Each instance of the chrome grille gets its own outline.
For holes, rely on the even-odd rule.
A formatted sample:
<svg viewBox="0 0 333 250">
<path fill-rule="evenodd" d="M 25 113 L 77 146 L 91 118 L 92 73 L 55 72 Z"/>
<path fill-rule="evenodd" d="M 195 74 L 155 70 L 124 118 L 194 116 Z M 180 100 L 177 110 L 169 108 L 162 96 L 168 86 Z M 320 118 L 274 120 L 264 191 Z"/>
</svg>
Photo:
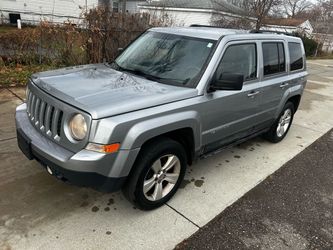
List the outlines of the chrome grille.
<svg viewBox="0 0 333 250">
<path fill-rule="evenodd" d="M 63 111 L 51 105 L 28 89 L 27 96 L 27 113 L 33 126 L 34 126 L 38 129 L 43 133 L 55 140 L 59 141 L 61 137 L 61 129 L 63 117 Z"/>
</svg>

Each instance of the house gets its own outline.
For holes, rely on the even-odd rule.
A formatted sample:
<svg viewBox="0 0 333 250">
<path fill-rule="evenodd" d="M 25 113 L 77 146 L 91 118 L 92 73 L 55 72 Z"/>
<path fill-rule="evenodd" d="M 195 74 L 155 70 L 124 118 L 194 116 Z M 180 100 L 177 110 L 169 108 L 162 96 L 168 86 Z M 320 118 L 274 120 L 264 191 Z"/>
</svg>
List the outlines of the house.
<svg viewBox="0 0 333 250">
<path fill-rule="evenodd" d="M 123 10 L 123 0 L 100 0 L 98 1 L 99 5 L 103 5 L 109 7 L 115 12 L 122 12 Z M 124 12 L 133 13 L 138 13 L 139 11 L 139 5 L 147 2 L 147 0 L 126 0 L 125 2 L 126 6 L 125 7 L 126 11 Z"/>
<path fill-rule="evenodd" d="M 333 53 L 333 25 L 325 23 L 316 23 L 314 28 L 309 21 L 305 19 L 285 18 L 273 18 L 271 19 L 266 19 L 261 29 L 266 30 L 278 32 L 293 33 L 298 33 L 306 35 L 309 38 L 316 40 L 321 46 L 321 51 L 328 53 Z"/>
<path fill-rule="evenodd" d="M 316 23 L 315 24 L 315 31 L 313 34 L 313 38 L 322 45 L 321 50 L 325 52 L 332 53 L 333 53 L 333 22 L 318 22 Z"/>
<path fill-rule="evenodd" d="M 147 12 L 154 16 L 167 15 L 172 19 L 174 25 L 180 25 L 189 26 L 193 24 L 208 25 L 213 25 L 215 20 L 220 18 L 235 19 L 247 17 L 247 18 L 252 19 L 245 10 L 231 3 L 233 1 L 221 0 L 217 1 L 207 0 L 160 0 L 158 1 L 152 1 L 145 3 L 139 5 L 140 12 Z"/>
<path fill-rule="evenodd" d="M 98 4 L 98 0 L 31 0 L 1 0 L 0 7 L 0 19 L 4 22 L 16 23 L 16 19 L 21 19 L 22 23 L 27 23 L 34 24 L 38 23 L 42 20 L 47 20 L 51 22 L 57 23 L 61 23 L 68 20 L 78 20 L 83 12 L 91 8 L 95 8 Z"/>
<path fill-rule="evenodd" d="M 324 52 L 329 53 L 333 53 L 333 33 L 313 33 L 313 38 L 318 42 L 321 44 L 321 50 Z"/>
<path fill-rule="evenodd" d="M 264 20 L 264 24 L 261 29 L 263 30 L 267 30 L 271 31 L 289 33 L 299 33 L 304 34 L 310 38 L 312 34 L 314 29 L 309 21 L 309 20 L 304 19 L 288 18 L 270 18 L 272 19 L 268 19 Z"/>
<path fill-rule="evenodd" d="M 43 20 L 47 20 L 54 23 L 62 23 L 69 20 L 76 22 L 81 18 L 83 12 L 87 11 L 90 9 L 95 8 L 101 5 L 105 5 L 110 6 L 112 10 L 117 12 L 122 10 L 122 0 L 28 0 L 0 0 L 0 23 L 16 23 L 16 19 L 21 19 L 22 23 L 36 24 Z M 131 13 L 138 12 L 138 5 L 147 1 L 145 0 L 126 0 L 126 11 Z"/>
</svg>

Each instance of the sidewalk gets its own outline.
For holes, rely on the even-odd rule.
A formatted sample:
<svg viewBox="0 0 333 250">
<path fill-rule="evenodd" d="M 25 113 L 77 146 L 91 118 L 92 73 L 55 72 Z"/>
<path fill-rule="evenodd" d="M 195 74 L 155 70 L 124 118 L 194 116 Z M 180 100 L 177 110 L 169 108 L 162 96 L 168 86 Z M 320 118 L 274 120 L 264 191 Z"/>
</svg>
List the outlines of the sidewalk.
<svg viewBox="0 0 333 250">
<path fill-rule="evenodd" d="M 333 249 L 333 140 L 333 129 L 293 159 L 231 206 L 224 211 L 213 220 L 188 239 L 178 245 L 175 249 Z"/>
</svg>

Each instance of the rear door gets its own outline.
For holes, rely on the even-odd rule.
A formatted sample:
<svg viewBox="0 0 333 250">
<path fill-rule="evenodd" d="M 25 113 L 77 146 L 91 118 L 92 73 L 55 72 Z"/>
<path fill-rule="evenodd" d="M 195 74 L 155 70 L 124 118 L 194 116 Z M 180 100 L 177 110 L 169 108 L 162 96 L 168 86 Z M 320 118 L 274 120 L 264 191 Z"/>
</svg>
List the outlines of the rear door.
<svg viewBox="0 0 333 250">
<path fill-rule="evenodd" d="M 201 112 L 203 120 L 202 125 L 203 134 L 202 135 L 203 144 L 207 146 L 205 151 L 210 151 L 223 145 L 231 142 L 252 133 L 257 123 L 257 117 L 260 93 L 258 79 L 258 52 L 257 47 L 258 45 L 256 41 L 241 41 L 236 42 L 229 42 L 217 67 L 215 74 L 217 78 L 225 73 L 236 73 L 244 75 L 244 85 L 242 91 L 229 91 L 221 90 L 209 93 L 205 96 L 206 100 L 201 106 Z"/>
<path fill-rule="evenodd" d="M 261 122 L 261 126 L 264 128 L 270 125 L 274 119 L 280 103 L 284 94 L 285 94 L 289 87 L 289 78 L 287 70 L 286 43 L 282 40 L 276 40 L 274 41 L 265 41 L 261 42 L 260 48 L 262 53 L 261 54 L 262 61 L 260 79 L 261 77 L 260 86 L 261 95 L 260 108 L 260 115 L 258 118 Z"/>
</svg>

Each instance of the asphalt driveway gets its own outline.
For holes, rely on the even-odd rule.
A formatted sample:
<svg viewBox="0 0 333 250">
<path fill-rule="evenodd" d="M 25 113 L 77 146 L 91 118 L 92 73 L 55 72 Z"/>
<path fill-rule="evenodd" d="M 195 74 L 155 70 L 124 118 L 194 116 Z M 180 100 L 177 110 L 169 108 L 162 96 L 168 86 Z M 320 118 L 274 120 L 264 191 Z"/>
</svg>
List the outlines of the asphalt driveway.
<svg viewBox="0 0 333 250">
<path fill-rule="evenodd" d="M 258 137 L 239 146 L 224 151 L 217 155 L 198 162 L 188 169 L 182 188 L 168 204 L 155 211 L 143 212 L 131 206 L 123 197 L 121 193 L 103 194 L 87 188 L 80 188 L 63 183 L 50 176 L 34 161 L 28 161 L 19 150 L 16 144 L 14 117 L 15 106 L 22 102 L 24 95 L 24 89 L 0 89 L 0 249 L 104 249 L 170 249 L 196 232 L 229 206 L 298 154 L 333 127 L 333 61 L 320 60 L 308 62 L 310 75 L 308 84 L 300 108 L 295 117 L 294 123 L 287 138 L 281 143 L 273 145 Z"/>
<path fill-rule="evenodd" d="M 303 151 L 273 174 L 224 211 L 213 220 L 188 239 L 178 245 L 176 249 L 254 249 L 333 249 L 333 153 L 333 129 L 325 135 Z"/>
</svg>

